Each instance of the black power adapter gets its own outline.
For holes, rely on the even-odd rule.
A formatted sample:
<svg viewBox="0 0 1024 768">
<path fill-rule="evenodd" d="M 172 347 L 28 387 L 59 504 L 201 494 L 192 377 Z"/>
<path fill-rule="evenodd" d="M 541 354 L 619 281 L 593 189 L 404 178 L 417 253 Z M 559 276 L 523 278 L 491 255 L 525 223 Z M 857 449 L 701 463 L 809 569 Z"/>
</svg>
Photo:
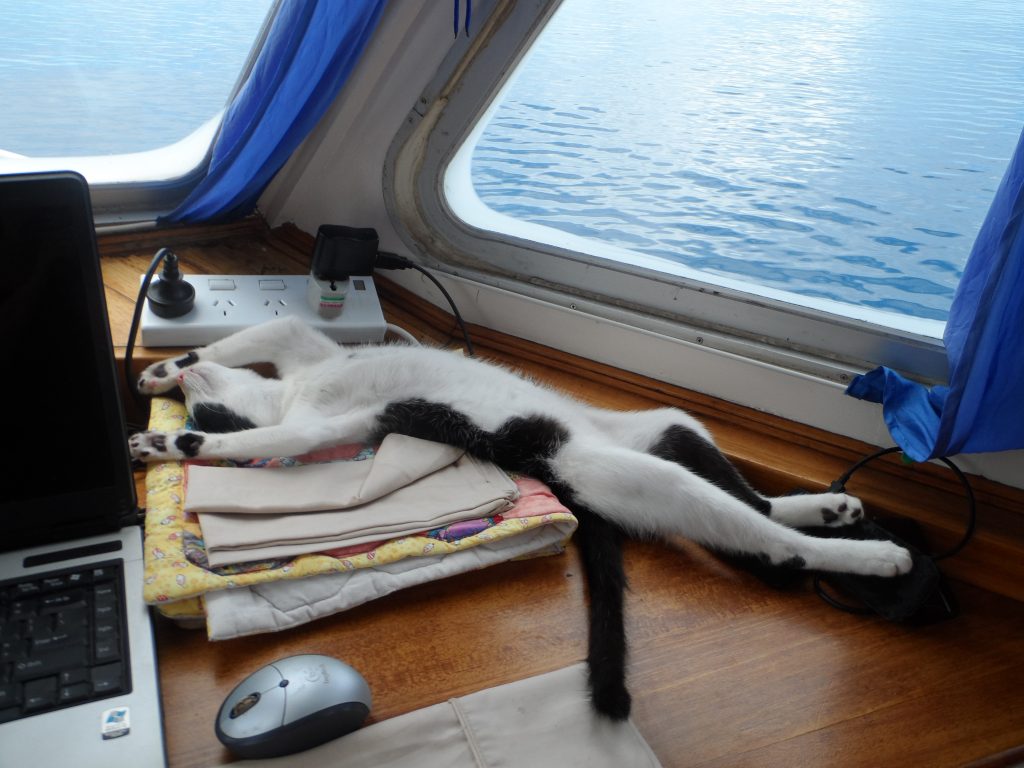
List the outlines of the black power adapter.
<svg viewBox="0 0 1024 768">
<path fill-rule="evenodd" d="M 379 247 L 379 236 L 374 228 L 357 228 L 340 225 L 321 225 L 318 229 L 313 252 L 311 272 L 315 279 L 325 281 L 343 281 L 354 275 L 359 276 L 367 276 L 372 274 Z"/>
</svg>

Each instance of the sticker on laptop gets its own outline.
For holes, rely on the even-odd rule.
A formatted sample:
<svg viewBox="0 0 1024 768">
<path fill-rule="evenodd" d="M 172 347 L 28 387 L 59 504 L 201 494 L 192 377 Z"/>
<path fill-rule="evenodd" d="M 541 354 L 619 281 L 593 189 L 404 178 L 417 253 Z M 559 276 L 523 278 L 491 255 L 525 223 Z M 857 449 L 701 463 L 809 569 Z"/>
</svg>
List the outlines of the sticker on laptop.
<svg viewBox="0 0 1024 768">
<path fill-rule="evenodd" d="M 129 707 L 120 707 L 106 710 L 101 717 L 101 733 L 104 740 L 117 738 L 128 734 L 130 730 Z"/>
</svg>

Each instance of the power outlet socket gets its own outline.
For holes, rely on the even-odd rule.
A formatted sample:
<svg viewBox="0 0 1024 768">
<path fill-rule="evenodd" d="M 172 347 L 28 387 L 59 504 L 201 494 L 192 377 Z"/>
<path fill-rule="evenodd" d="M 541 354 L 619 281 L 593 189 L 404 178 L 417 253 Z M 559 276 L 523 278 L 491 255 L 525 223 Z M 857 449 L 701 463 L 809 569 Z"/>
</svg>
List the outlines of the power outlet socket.
<svg viewBox="0 0 1024 768">
<path fill-rule="evenodd" d="M 368 276 L 351 276 L 343 308 L 339 317 L 325 319 L 312 309 L 306 299 L 310 275 L 202 275 L 185 277 L 195 288 L 195 305 L 187 315 L 175 318 L 162 318 L 152 312 L 147 302 L 141 317 L 141 345 L 148 347 L 193 347 L 206 345 L 250 326 L 285 316 L 296 316 L 340 343 L 376 343 L 384 340 L 386 325 L 372 278 Z"/>
</svg>

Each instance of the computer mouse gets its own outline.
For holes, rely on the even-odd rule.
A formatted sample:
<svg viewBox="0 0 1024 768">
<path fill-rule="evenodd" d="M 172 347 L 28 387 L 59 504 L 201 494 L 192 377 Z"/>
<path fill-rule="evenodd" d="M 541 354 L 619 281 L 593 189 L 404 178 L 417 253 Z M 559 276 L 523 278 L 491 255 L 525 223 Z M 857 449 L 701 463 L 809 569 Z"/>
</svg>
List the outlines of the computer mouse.
<svg viewBox="0 0 1024 768">
<path fill-rule="evenodd" d="M 364 678 L 352 667 L 337 659 L 325 655 L 303 654 L 277 660 L 252 673 L 227 696 L 218 713 L 215 728 L 217 738 L 235 755 L 242 758 L 270 758 L 305 750 L 355 730 L 364 722 L 371 708 L 371 692 Z"/>
</svg>

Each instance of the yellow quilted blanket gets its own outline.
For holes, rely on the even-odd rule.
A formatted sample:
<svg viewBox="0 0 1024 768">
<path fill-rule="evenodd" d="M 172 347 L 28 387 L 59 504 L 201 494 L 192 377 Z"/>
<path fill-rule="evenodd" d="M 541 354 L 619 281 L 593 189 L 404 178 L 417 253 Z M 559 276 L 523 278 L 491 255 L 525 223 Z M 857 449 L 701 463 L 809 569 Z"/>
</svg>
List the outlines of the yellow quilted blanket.
<svg viewBox="0 0 1024 768">
<path fill-rule="evenodd" d="M 530 478 L 514 478 L 520 489 L 520 498 L 508 514 L 356 548 L 214 569 L 206 563 L 202 531 L 194 514 L 184 512 L 184 467 L 179 461 L 150 464 L 146 479 L 145 568 L 145 600 L 165 615 L 179 620 L 204 618 L 203 595 L 213 591 L 381 566 L 412 558 L 422 558 L 425 565 L 443 555 L 453 554 L 483 545 L 500 548 L 502 542 L 546 526 L 554 526 L 563 533 L 556 545 L 548 544 L 527 556 L 559 553 L 575 529 L 577 521 L 543 484 Z M 151 409 L 150 429 L 177 430 L 186 426 L 187 414 L 183 405 L 170 399 L 154 398 Z M 326 458 L 333 460 L 359 460 L 372 455 L 373 446 L 343 446 Z M 267 459 L 268 465 L 278 465 L 300 460 Z"/>
</svg>

